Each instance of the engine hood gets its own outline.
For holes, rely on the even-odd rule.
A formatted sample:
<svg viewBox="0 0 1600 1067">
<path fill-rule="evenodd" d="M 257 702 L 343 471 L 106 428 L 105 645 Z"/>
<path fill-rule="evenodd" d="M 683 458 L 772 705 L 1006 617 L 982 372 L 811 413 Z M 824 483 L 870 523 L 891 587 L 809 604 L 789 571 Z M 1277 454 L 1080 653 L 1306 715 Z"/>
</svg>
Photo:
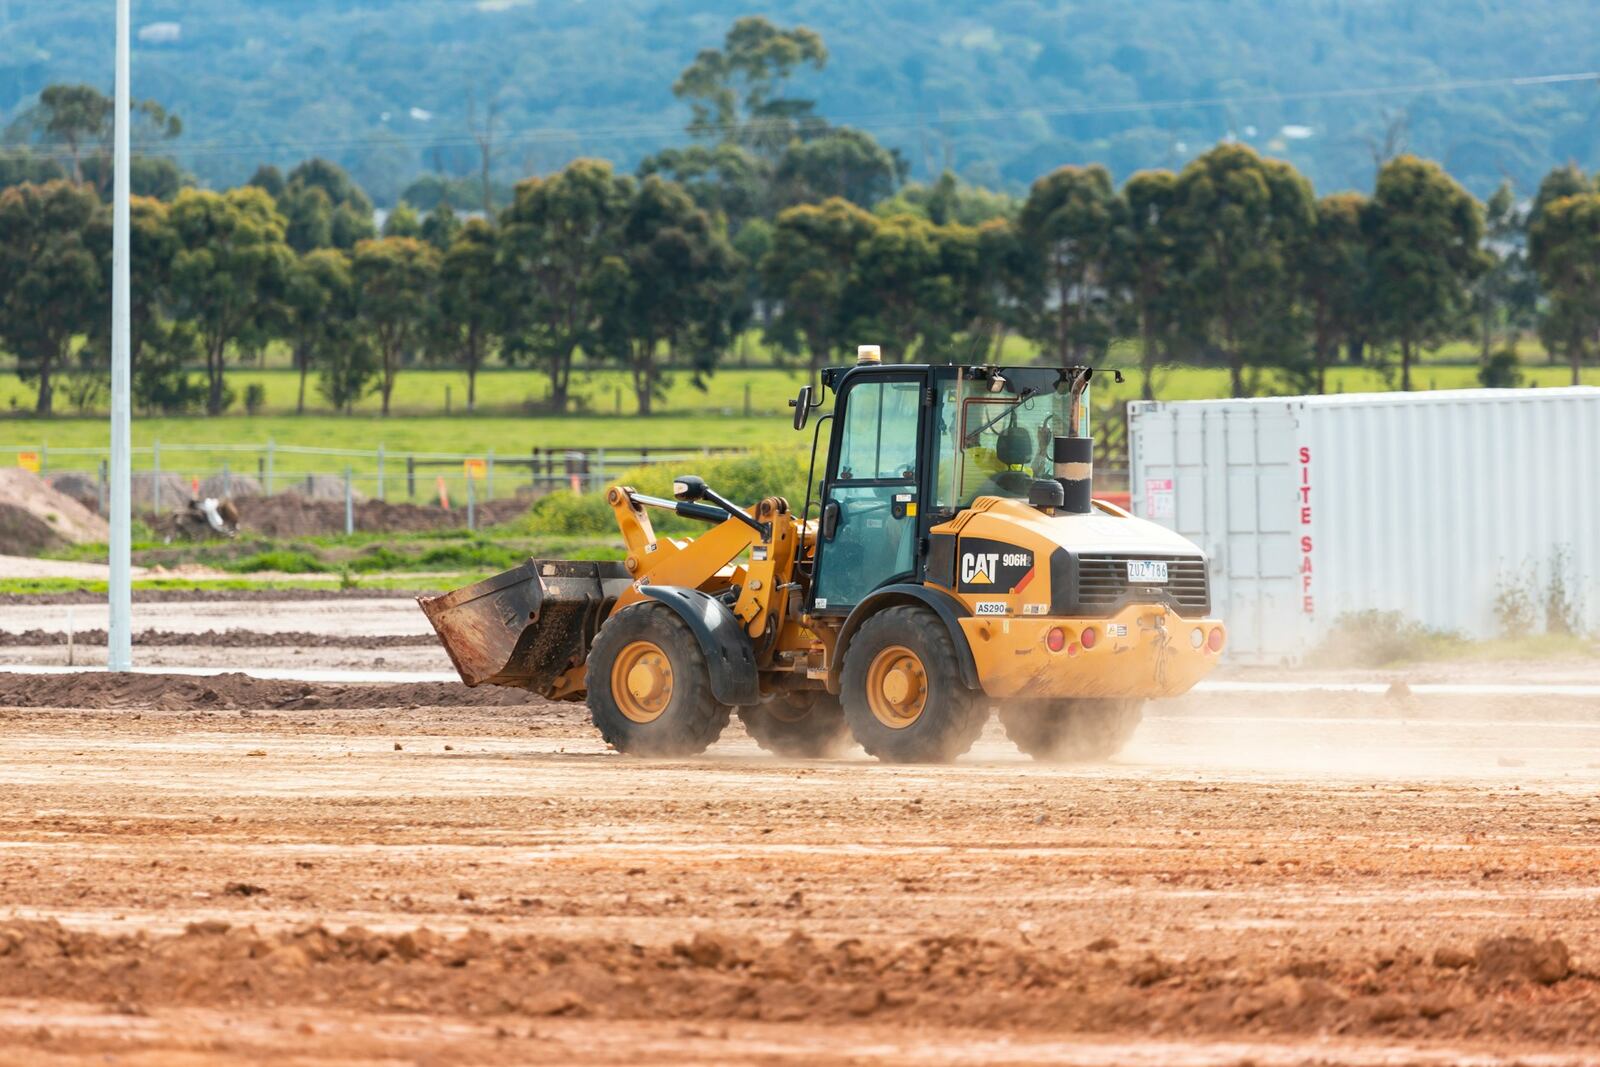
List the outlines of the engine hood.
<svg viewBox="0 0 1600 1067">
<path fill-rule="evenodd" d="M 1028 540 L 1036 538 L 1074 554 L 1101 554 L 1169 556 L 1198 556 L 1203 554 L 1195 544 L 1164 526 L 1117 510 L 1096 510 L 1087 514 L 1064 514 L 1048 515 L 1020 501 L 985 497 L 973 510 L 974 514 L 961 526 L 960 535 L 1007 539 L 1006 528 L 1031 535 Z"/>
</svg>

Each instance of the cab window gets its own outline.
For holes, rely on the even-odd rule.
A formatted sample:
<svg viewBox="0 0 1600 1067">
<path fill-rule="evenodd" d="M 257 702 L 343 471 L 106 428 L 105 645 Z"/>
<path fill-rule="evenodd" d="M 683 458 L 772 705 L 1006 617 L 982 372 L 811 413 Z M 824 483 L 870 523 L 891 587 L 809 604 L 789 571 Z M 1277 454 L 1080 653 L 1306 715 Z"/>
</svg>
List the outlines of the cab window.
<svg viewBox="0 0 1600 1067">
<path fill-rule="evenodd" d="M 915 478 L 919 406 L 921 387 L 916 381 L 868 382 L 857 385 L 849 391 L 836 476 L 842 481 L 884 480 L 911 481 Z"/>
</svg>

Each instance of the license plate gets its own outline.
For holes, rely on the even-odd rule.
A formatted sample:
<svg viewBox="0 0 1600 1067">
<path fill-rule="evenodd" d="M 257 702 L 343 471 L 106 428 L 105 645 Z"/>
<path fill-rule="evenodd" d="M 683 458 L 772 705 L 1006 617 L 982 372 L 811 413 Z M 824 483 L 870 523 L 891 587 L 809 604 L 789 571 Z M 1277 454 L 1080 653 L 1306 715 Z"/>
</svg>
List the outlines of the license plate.
<svg viewBox="0 0 1600 1067">
<path fill-rule="evenodd" d="M 1168 582 L 1168 564 L 1164 561 L 1129 560 L 1127 564 L 1127 577 L 1130 584 L 1141 584 L 1164 583 Z"/>
</svg>

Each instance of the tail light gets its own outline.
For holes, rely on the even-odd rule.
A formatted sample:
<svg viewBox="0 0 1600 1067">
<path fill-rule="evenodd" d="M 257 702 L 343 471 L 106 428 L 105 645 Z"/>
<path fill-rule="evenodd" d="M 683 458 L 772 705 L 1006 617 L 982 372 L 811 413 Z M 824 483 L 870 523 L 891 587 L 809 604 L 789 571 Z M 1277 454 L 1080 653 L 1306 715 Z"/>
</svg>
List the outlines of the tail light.
<svg viewBox="0 0 1600 1067">
<path fill-rule="evenodd" d="M 1097 631 L 1091 627 L 1084 630 L 1080 637 L 1081 646 L 1086 650 L 1093 649 L 1097 640 Z"/>
<path fill-rule="evenodd" d="M 1050 651 L 1055 652 L 1061 652 L 1066 646 L 1066 635 L 1063 629 L 1056 627 L 1049 630 L 1046 637 L 1046 644 Z"/>
<path fill-rule="evenodd" d="M 1211 652 L 1218 653 L 1223 649 L 1225 637 L 1223 627 L 1219 626 L 1212 629 L 1208 636 L 1207 645 Z"/>
</svg>

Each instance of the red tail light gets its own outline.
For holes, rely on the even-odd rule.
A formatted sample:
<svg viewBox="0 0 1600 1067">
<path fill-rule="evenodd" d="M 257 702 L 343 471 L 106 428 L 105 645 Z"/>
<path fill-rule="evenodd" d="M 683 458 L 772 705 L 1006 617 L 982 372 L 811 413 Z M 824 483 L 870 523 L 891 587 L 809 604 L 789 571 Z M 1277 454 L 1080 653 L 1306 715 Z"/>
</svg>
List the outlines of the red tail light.
<svg viewBox="0 0 1600 1067">
<path fill-rule="evenodd" d="M 1219 626 L 1212 629 L 1209 634 L 1207 642 L 1209 650 L 1216 654 L 1222 650 L 1224 643 L 1224 632 L 1222 627 Z"/>
<path fill-rule="evenodd" d="M 1091 628 L 1086 628 L 1081 634 L 1080 639 L 1083 649 L 1088 650 L 1093 648 L 1097 639 L 1097 633 L 1095 629 Z"/>
<path fill-rule="evenodd" d="M 1046 639 L 1047 647 L 1053 652 L 1059 652 L 1063 650 L 1066 644 L 1066 636 L 1064 631 L 1060 627 L 1049 629 Z"/>
</svg>

